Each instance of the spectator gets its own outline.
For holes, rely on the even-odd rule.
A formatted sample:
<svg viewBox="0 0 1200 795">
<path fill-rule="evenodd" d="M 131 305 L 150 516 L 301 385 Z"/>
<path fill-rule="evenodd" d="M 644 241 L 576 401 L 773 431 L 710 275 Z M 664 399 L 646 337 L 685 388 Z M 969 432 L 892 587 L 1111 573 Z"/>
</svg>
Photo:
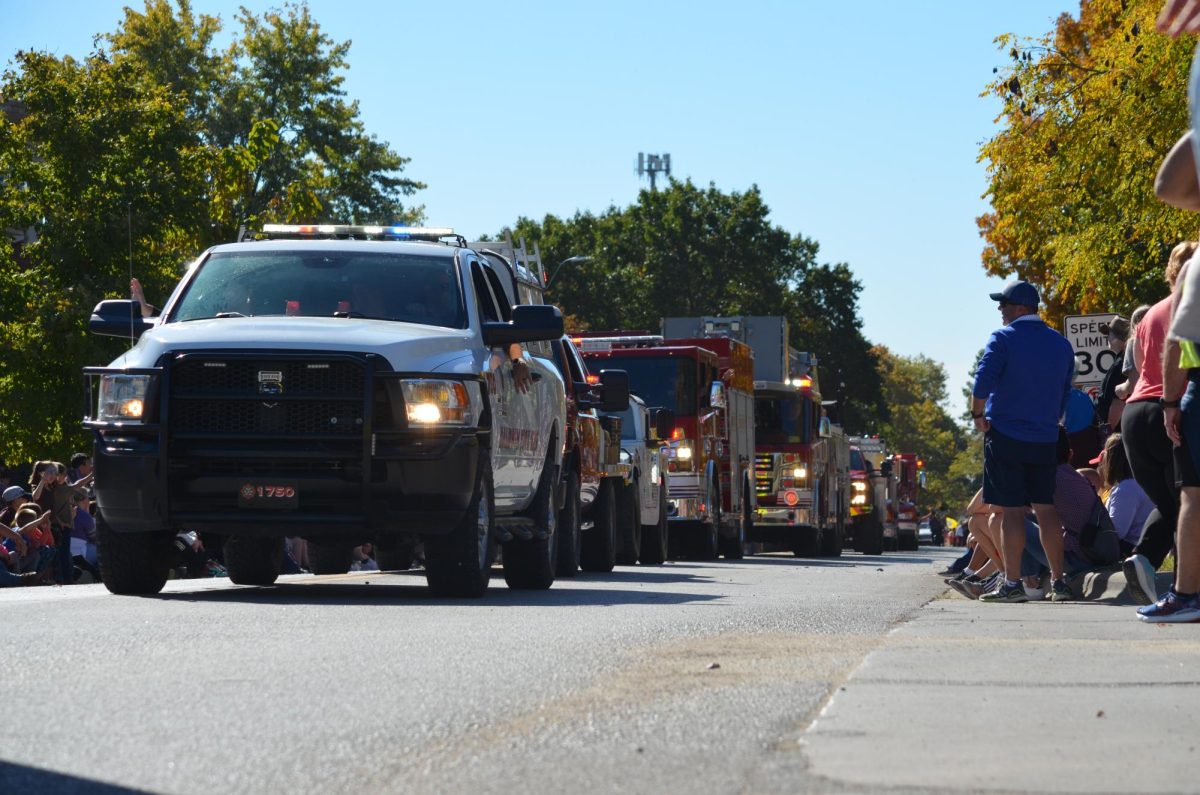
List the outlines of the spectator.
<svg viewBox="0 0 1200 795">
<path fill-rule="evenodd" d="M 90 511 L 91 504 L 88 493 L 80 491 L 73 496 L 74 504 L 72 530 L 70 538 L 70 549 L 74 565 L 92 576 L 93 582 L 99 582 L 101 578 L 99 568 L 96 540 L 96 523 Z"/>
<path fill-rule="evenodd" d="M 1119 316 L 1108 323 L 1099 323 L 1099 331 L 1106 336 L 1108 349 L 1116 355 L 1114 362 L 1106 373 L 1102 382 L 1096 405 L 1096 412 L 1101 424 L 1101 436 L 1106 437 L 1114 429 L 1119 427 L 1120 417 L 1124 407 L 1124 400 L 1118 397 L 1116 393 L 1117 387 L 1126 382 L 1127 376 L 1122 365 L 1131 329 L 1131 322 Z"/>
<path fill-rule="evenodd" d="M 1172 440 L 1168 437 L 1164 423 L 1163 388 L 1163 357 L 1172 304 L 1170 295 L 1151 307 L 1137 328 L 1136 340 L 1139 375 L 1128 398 L 1122 418 L 1121 433 L 1128 461 L 1135 479 L 1156 506 L 1148 518 L 1137 546 L 1123 565 L 1130 594 L 1140 605 L 1152 604 L 1158 599 L 1153 577 L 1174 545 L 1174 534 L 1179 512 L 1179 498 Z M 1196 243 L 1186 242 L 1177 245 L 1171 253 L 1164 276 L 1173 294 L 1180 270 L 1196 249 Z"/>
<path fill-rule="evenodd" d="M 1069 439 L 1073 462 L 1082 462 L 1090 460 L 1099 454 L 1102 448 L 1102 442 L 1095 404 L 1087 393 L 1077 388 L 1072 388 L 1069 393 L 1067 405 L 1063 421 Z"/>
<path fill-rule="evenodd" d="M 22 535 L 4 523 L 0 523 L 0 555 L 0 588 L 38 585 L 44 583 L 44 572 L 36 571 L 21 573 L 21 559 L 27 554 L 27 545 Z"/>
<path fill-rule="evenodd" d="M 1130 325 L 1130 336 L 1125 348 L 1124 357 L 1122 363 L 1122 372 L 1127 378 L 1115 388 L 1114 393 L 1116 398 L 1125 403 L 1138 377 L 1139 365 L 1137 358 L 1137 350 L 1136 337 L 1138 327 L 1151 307 L 1147 305 L 1139 305 L 1131 314 Z M 1119 424 L 1112 426 L 1112 430 L 1119 430 Z"/>
<path fill-rule="evenodd" d="M 20 558 L 19 569 L 20 573 L 35 572 L 47 572 L 57 574 L 54 566 L 56 555 L 50 524 L 50 511 L 41 512 L 35 504 L 29 504 L 19 510 L 16 516 L 15 529 L 24 540 L 26 551 Z"/>
<path fill-rule="evenodd" d="M 1114 433 L 1107 439 L 1104 451 L 1093 463 L 1098 463 L 1107 510 L 1114 524 L 1119 540 L 1123 556 L 1128 557 L 1138 542 L 1147 519 L 1154 509 L 1154 504 L 1134 479 L 1125 454 L 1124 446 L 1119 433 Z"/>
<path fill-rule="evenodd" d="M 1004 325 L 990 336 L 977 369 L 973 391 L 972 414 L 976 429 L 985 434 L 983 501 L 1003 509 L 1001 533 L 1004 577 L 994 590 L 979 597 L 987 602 L 1024 602 L 1028 598 L 1019 578 L 1022 554 L 1026 541 L 1024 518 L 1026 506 L 1031 504 L 1039 520 L 1043 548 L 1048 558 L 1054 599 L 1072 598 L 1063 575 L 1062 526 L 1054 507 L 1056 444 L 1060 420 L 1065 410 L 1075 362 L 1072 346 L 1062 335 L 1046 326 L 1036 312 L 1041 299 L 1036 289 L 1027 282 L 1015 281 L 990 296 L 998 305 Z"/>
<path fill-rule="evenodd" d="M 0 496 L 4 506 L 0 511 L 0 522 L 10 527 L 15 521 L 15 516 L 18 510 L 31 501 L 31 494 L 22 487 L 15 485 L 6 488 Z"/>
<path fill-rule="evenodd" d="M 72 455 L 68 469 L 67 480 L 72 483 L 87 482 L 80 484 L 86 486 L 90 481 L 90 477 L 93 470 L 91 457 L 85 453 L 79 452 Z"/>
</svg>

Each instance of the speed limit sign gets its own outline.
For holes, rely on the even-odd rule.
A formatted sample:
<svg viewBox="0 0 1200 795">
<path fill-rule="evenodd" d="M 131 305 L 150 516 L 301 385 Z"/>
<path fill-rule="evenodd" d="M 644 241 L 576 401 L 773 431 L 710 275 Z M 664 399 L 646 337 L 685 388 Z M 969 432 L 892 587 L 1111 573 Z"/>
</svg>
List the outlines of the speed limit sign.
<svg viewBox="0 0 1200 795">
<path fill-rule="evenodd" d="M 1106 336 L 1099 329 L 1100 323 L 1109 323 L 1118 315 L 1110 313 L 1065 317 L 1063 325 L 1064 335 L 1072 344 L 1076 361 L 1075 385 L 1087 391 L 1090 386 L 1099 385 L 1110 368 L 1116 363 L 1117 355 L 1108 348 Z"/>
</svg>

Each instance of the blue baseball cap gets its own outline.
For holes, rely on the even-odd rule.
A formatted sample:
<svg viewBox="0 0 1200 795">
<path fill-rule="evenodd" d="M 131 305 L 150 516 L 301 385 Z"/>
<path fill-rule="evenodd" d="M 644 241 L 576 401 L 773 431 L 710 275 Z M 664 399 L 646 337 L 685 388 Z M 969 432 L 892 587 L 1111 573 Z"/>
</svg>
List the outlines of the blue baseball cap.
<svg viewBox="0 0 1200 795">
<path fill-rule="evenodd" d="M 990 293 L 990 298 L 994 301 L 1037 308 L 1040 302 L 1040 297 L 1036 288 L 1028 282 L 1022 281 L 1012 281 L 1007 284 L 1000 293 Z"/>
</svg>

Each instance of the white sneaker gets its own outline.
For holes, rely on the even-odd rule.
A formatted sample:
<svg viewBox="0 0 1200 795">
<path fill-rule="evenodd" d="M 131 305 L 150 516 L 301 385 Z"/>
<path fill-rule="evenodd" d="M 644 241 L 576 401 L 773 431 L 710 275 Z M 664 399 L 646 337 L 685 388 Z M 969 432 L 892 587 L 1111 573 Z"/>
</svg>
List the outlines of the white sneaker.
<svg viewBox="0 0 1200 795">
<path fill-rule="evenodd" d="M 1046 593 L 1046 589 L 1041 587 L 1031 587 L 1027 585 L 1025 587 L 1025 591 L 1029 601 L 1040 601 L 1044 600 Z"/>
</svg>

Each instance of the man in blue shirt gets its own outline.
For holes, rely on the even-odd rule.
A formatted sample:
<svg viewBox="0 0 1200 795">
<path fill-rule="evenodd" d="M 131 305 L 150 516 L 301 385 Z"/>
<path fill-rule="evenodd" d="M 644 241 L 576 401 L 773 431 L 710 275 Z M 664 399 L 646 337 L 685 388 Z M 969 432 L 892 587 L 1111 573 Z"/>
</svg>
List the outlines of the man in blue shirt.
<svg viewBox="0 0 1200 795">
<path fill-rule="evenodd" d="M 973 391 L 972 414 L 976 429 L 985 434 L 983 502 L 1003 508 L 1002 536 L 1005 577 L 994 590 L 979 597 L 984 602 L 1023 602 L 1028 600 L 1020 579 L 1020 562 L 1025 543 L 1024 516 L 1030 505 L 1037 516 L 1041 540 L 1051 571 L 1053 601 L 1073 598 L 1064 576 L 1063 527 L 1053 504 L 1055 487 L 1056 451 L 1060 421 L 1066 408 L 1074 367 L 1074 353 L 1070 342 L 1043 322 L 1037 314 L 1040 297 L 1036 289 L 1024 280 L 1008 283 L 1002 292 L 993 294 L 1005 325 L 990 336 L 977 369 Z"/>
</svg>

